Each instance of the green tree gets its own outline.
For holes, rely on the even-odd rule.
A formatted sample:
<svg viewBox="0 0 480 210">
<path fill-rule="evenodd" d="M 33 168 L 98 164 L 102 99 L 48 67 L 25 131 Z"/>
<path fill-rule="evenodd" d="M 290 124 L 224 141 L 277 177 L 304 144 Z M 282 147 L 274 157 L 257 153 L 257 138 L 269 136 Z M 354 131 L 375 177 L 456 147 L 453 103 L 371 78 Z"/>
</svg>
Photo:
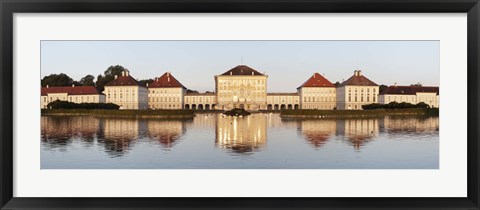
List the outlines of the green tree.
<svg viewBox="0 0 480 210">
<path fill-rule="evenodd" d="M 115 75 L 120 76 L 121 74 L 125 69 L 124 67 L 119 65 L 114 65 L 116 66 L 111 66 L 107 68 L 107 69 L 104 73 L 105 76 L 110 75 L 114 77 Z"/>
<path fill-rule="evenodd" d="M 104 86 L 115 79 L 115 75 L 120 76 L 121 74 L 125 69 L 124 67 L 119 65 L 114 65 L 116 66 L 111 66 L 107 68 L 107 69 L 104 73 L 104 75 L 99 75 L 97 76 L 96 85 L 98 90 L 100 91 L 104 91 Z"/>
<path fill-rule="evenodd" d="M 146 80 L 142 80 L 138 81 L 139 85 L 142 86 L 146 87 L 146 84 L 150 84 L 154 82 L 154 80 L 152 79 L 144 79 Z"/>
<path fill-rule="evenodd" d="M 379 86 L 379 93 L 380 93 L 387 88 L 389 87 L 383 84 Z"/>
<path fill-rule="evenodd" d="M 74 82 L 72 78 L 71 78 L 67 75 L 63 73 L 59 73 L 61 74 L 51 74 L 47 76 L 44 77 L 41 81 L 41 83 L 42 87 L 46 87 L 47 85 L 51 87 L 66 86 L 71 86 L 73 83 Z"/>
<path fill-rule="evenodd" d="M 86 75 L 85 77 L 81 78 L 82 79 L 78 82 L 82 85 L 85 86 L 95 86 L 94 79 L 95 81 L 95 77 L 92 75 Z"/>
</svg>

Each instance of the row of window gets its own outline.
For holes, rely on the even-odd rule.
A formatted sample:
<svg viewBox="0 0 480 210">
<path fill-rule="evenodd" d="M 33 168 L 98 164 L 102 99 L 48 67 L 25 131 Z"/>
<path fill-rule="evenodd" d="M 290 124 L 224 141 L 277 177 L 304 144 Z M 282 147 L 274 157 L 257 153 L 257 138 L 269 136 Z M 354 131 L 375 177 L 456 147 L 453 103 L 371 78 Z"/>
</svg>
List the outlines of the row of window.
<svg viewBox="0 0 480 210">
<path fill-rule="evenodd" d="M 312 89 L 307 88 L 303 89 L 303 92 L 305 93 L 309 93 L 326 94 L 333 94 L 335 93 L 335 89 L 331 88 L 318 88 Z"/>
<path fill-rule="evenodd" d="M 358 92 L 359 88 L 352 88 L 347 88 L 348 92 L 352 92 L 352 89 L 355 91 L 353 92 Z M 364 92 L 364 89 L 366 92 L 370 92 L 370 88 L 360 88 L 360 92 Z M 371 88 L 371 92 L 376 93 L 376 88 Z"/>
<path fill-rule="evenodd" d="M 182 108 L 181 105 L 177 105 L 173 104 L 165 105 L 151 104 L 153 105 L 149 105 L 149 108 L 154 109 L 180 109 Z"/>
<path fill-rule="evenodd" d="M 98 102 L 97 97 L 95 96 L 68 96 L 68 98 L 66 97 L 55 97 L 49 96 L 51 97 L 43 97 L 43 99 L 44 103 L 51 102 L 56 100 L 60 100 L 64 101 L 68 100 L 70 102 Z"/>
<path fill-rule="evenodd" d="M 219 80 L 218 82 L 221 86 L 240 85 L 244 84 L 245 85 L 261 85 L 265 84 L 265 80 L 259 80 L 249 79 L 246 79 L 242 80 Z"/>
<path fill-rule="evenodd" d="M 150 97 L 148 98 L 149 102 L 180 102 L 180 98 L 176 97 Z"/>
<path fill-rule="evenodd" d="M 123 98 L 124 96 L 128 98 L 129 98 L 129 96 L 133 97 L 131 98 L 135 97 L 135 93 L 133 93 L 130 95 L 128 95 L 128 93 L 124 94 L 122 93 L 120 93 L 118 94 L 119 98 Z M 108 97 L 110 100 L 111 96 L 113 96 L 114 99 L 117 98 L 117 94 L 115 93 L 112 94 L 108 93 L 107 95 L 107 99 Z"/>
<path fill-rule="evenodd" d="M 350 93 L 348 97 L 348 102 L 372 102 L 376 102 L 376 96 L 373 96 L 371 101 L 370 100 L 371 97 L 368 95 L 364 98 L 363 94 L 359 97 L 356 95 L 353 97 L 354 101 L 352 101 L 352 98 Z M 365 99 L 366 101 L 363 100 Z"/>
<path fill-rule="evenodd" d="M 198 98 L 198 102 L 202 102 L 203 101 L 207 102 L 214 101 L 214 98 L 208 97 L 204 98 L 206 99 L 204 101 L 202 97 L 185 97 L 185 102 L 194 102 L 194 103 L 196 102 L 196 98 Z"/>
<path fill-rule="evenodd" d="M 304 97 L 303 100 L 303 102 L 335 102 L 336 98 L 334 97 Z"/>
<path fill-rule="evenodd" d="M 164 90 L 160 89 L 162 90 L 149 89 L 149 93 L 153 93 L 168 94 L 172 94 L 179 95 L 179 90 Z"/>
<path fill-rule="evenodd" d="M 335 107 L 335 105 L 304 105 L 303 108 L 306 109 L 334 109 Z"/>
<path fill-rule="evenodd" d="M 241 90 L 234 88 L 236 89 L 219 89 L 218 92 L 220 94 L 225 94 L 229 93 L 231 94 L 236 93 L 240 93 L 241 91 Z M 243 91 L 246 92 L 253 94 L 263 94 L 261 93 L 265 94 L 265 89 L 253 89 L 255 90 L 247 91 Z"/>
</svg>

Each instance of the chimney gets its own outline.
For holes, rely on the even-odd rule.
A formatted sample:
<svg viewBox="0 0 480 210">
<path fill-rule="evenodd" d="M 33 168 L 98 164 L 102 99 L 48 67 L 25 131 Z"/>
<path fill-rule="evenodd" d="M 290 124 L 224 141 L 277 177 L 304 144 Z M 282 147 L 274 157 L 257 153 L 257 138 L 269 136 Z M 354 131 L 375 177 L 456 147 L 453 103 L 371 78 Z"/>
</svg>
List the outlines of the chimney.
<svg viewBox="0 0 480 210">
<path fill-rule="evenodd" d="M 125 76 L 129 76 L 129 71 L 130 70 L 126 69 L 123 71 L 125 72 Z"/>
<path fill-rule="evenodd" d="M 49 88 L 49 87 L 48 83 L 46 87 Z"/>
<path fill-rule="evenodd" d="M 114 79 L 117 79 L 117 75 L 116 76 L 115 74 Z"/>
<path fill-rule="evenodd" d="M 354 72 L 354 76 L 358 76 L 358 70 L 355 70 Z"/>
<path fill-rule="evenodd" d="M 75 84 L 72 84 L 72 87 L 75 87 Z"/>
<path fill-rule="evenodd" d="M 122 71 L 122 76 L 125 76 L 125 71 Z"/>
<path fill-rule="evenodd" d="M 361 70 L 358 70 L 358 76 L 361 76 Z"/>
<path fill-rule="evenodd" d="M 315 72 L 313 75 L 313 78 L 315 78 Z"/>
</svg>

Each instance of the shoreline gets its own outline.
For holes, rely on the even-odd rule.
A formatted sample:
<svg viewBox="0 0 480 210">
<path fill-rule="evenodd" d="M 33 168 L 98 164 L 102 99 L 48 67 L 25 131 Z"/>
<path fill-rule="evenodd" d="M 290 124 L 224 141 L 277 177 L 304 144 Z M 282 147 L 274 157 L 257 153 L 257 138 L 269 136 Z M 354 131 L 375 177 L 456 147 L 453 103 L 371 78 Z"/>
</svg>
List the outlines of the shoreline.
<svg viewBox="0 0 480 210">
<path fill-rule="evenodd" d="M 413 109 L 386 109 L 364 110 L 280 110 L 262 110 L 251 112 L 252 114 L 257 113 L 279 113 L 281 118 L 285 119 L 324 118 L 336 118 L 340 119 L 345 118 L 367 118 L 389 116 L 439 116 L 439 109 L 421 109 L 415 108 Z M 222 113 L 225 111 L 217 110 L 115 110 L 83 109 L 41 109 L 41 116 L 89 116 L 111 118 L 127 118 L 150 119 L 191 119 L 195 117 L 195 114 L 212 113 Z"/>
<path fill-rule="evenodd" d="M 439 110 L 437 109 L 411 108 L 413 109 L 386 109 L 364 110 L 281 110 L 280 117 L 284 119 L 319 118 L 335 118 L 339 119 L 344 118 L 369 118 L 389 116 L 433 116 L 431 117 L 439 116 Z"/>
<path fill-rule="evenodd" d="M 192 119 L 195 117 L 195 113 L 190 110 L 105 110 L 93 109 L 89 110 L 85 109 L 41 109 L 41 116 L 90 116 L 106 118 L 125 118 L 148 119 Z"/>
</svg>

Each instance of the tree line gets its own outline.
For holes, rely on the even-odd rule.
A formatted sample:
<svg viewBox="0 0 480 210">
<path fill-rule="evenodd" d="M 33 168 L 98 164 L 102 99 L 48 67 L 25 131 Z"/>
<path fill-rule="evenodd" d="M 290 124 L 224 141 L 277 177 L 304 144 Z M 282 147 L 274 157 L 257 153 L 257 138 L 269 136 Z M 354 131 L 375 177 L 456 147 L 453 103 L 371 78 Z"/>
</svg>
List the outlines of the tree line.
<svg viewBox="0 0 480 210">
<path fill-rule="evenodd" d="M 105 70 L 103 74 L 99 74 L 95 79 L 95 76 L 88 74 L 80 79 L 79 81 L 76 81 L 66 74 L 62 73 L 58 74 L 51 74 L 42 78 L 41 83 L 42 87 L 46 87 L 48 85 L 49 87 L 70 86 L 74 85 L 77 86 L 95 86 L 100 92 L 104 91 L 104 86 L 115 79 L 115 75 L 120 76 L 125 69 L 123 66 L 117 65 L 112 65 Z M 139 80 L 139 85 L 144 86 L 148 83 L 151 83 L 155 80 L 151 79 L 144 80 Z"/>
</svg>

